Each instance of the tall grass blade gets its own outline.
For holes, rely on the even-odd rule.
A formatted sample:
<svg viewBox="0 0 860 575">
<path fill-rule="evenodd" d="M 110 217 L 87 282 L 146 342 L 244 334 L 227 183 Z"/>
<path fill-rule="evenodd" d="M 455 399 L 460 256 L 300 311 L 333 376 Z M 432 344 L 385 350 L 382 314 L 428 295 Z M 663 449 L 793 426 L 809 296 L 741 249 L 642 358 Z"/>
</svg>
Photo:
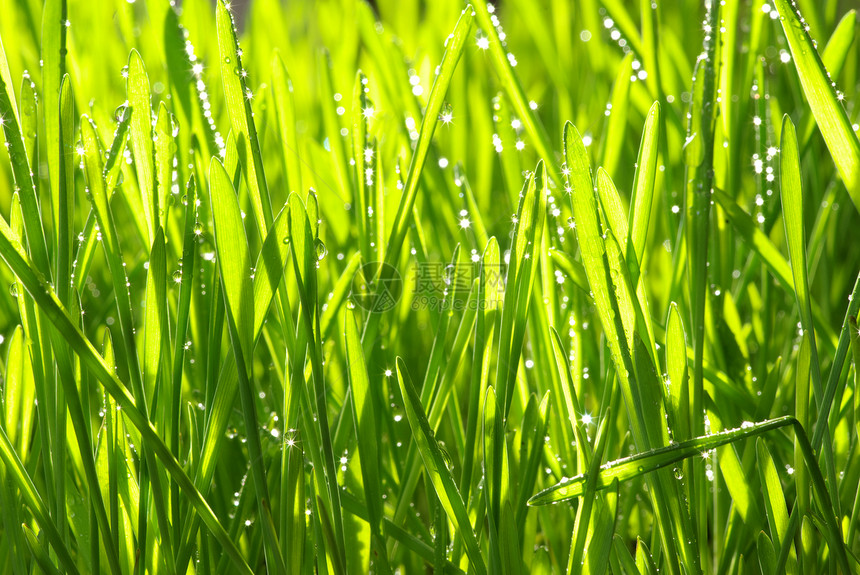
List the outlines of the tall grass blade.
<svg viewBox="0 0 860 575">
<path fill-rule="evenodd" d="M 455 525 L 462 538 L 473 569 L 479 574 L 486 574 L 487 570 L 464 504 L 444 457 L 435 438 L 435 434 L 429 424 L 420 400 L 402 359 L 397 359 L 397 371 L 400 388 L 403 397 L 406 414 L 413 432 L 428 475 L 439 499 L 449 518 Z"/>
<path fill-rule="evenodd" d="M 780 15 L 780 20 L 808 103 L 840 175 L 856 207 L 860 210 L 860 143 L 835 88 L 810 35 L 809 28 L 804 23 L 795 5 L 787 0 L 777 0 L 773 3 Z"/>
</svg>

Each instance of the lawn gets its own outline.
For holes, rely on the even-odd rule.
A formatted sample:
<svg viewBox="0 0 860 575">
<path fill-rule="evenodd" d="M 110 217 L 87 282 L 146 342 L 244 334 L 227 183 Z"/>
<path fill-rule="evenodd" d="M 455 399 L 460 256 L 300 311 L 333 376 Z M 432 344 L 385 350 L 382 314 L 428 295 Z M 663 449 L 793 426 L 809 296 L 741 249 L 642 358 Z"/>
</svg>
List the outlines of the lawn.
<svg viewBox="0 0 860 575">
<path fill-rule="evenodd" d="M 860 150 L 860 42 L 854 1 L 838 0 L 473 0 L 319 0 L 181 0 L 0 0 L 0 337 L 0 574 L 505 574 L 860 574 Z"/>
</svg>

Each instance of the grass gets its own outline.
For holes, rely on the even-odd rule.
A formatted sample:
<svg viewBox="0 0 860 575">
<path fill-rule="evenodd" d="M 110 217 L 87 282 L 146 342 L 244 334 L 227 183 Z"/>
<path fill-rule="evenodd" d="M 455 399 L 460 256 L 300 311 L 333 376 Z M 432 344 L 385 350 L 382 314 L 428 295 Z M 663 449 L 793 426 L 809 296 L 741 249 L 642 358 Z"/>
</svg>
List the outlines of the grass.
<svg viewBox="0 0 860 575">
<path fill-rule="evenodd" d="M 0 1 L 0 117 L 6 152 L 0 163 L 0 297 L 0 573 L 539 573 L 860 573 L 860 330 L 860 252 L 854 239 L 860 215 L 860 63 L 856 13 L 839 0 L 762 0 L 662 3 L 601 0 L 485 3 L 332 0 L 327 2 L 180 2 Z"/>
</svg>

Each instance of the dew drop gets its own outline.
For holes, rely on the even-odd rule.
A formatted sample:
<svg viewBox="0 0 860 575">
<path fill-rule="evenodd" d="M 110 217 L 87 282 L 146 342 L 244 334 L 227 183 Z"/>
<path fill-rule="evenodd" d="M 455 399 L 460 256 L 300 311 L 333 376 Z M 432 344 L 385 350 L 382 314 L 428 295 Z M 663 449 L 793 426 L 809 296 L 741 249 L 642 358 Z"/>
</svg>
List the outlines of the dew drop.
<svg viewBox="0 0 860 575">
<path fill-rule="evenodd" d="M 321 240 L 317 238 L 315 241 L 315 247 L 317 260 L 320 261 L 324 259 L 328 253 L 326 245 Z"/>
</svg>

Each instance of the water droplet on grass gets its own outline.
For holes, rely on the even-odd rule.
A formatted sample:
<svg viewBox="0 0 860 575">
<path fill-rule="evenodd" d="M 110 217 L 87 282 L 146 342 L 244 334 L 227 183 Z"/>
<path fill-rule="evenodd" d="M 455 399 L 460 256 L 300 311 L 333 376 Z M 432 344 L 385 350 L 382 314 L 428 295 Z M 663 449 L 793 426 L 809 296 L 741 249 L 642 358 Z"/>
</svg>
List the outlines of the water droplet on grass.
<svg viewBox="0 0 860 575">
<path fill-rule="evenodd" d="M 317 260 L 320 261 L 324 259 L 328 253 L 326 245 L 319 239 L 315 239 L 315 248 Z"/>
</svg>

